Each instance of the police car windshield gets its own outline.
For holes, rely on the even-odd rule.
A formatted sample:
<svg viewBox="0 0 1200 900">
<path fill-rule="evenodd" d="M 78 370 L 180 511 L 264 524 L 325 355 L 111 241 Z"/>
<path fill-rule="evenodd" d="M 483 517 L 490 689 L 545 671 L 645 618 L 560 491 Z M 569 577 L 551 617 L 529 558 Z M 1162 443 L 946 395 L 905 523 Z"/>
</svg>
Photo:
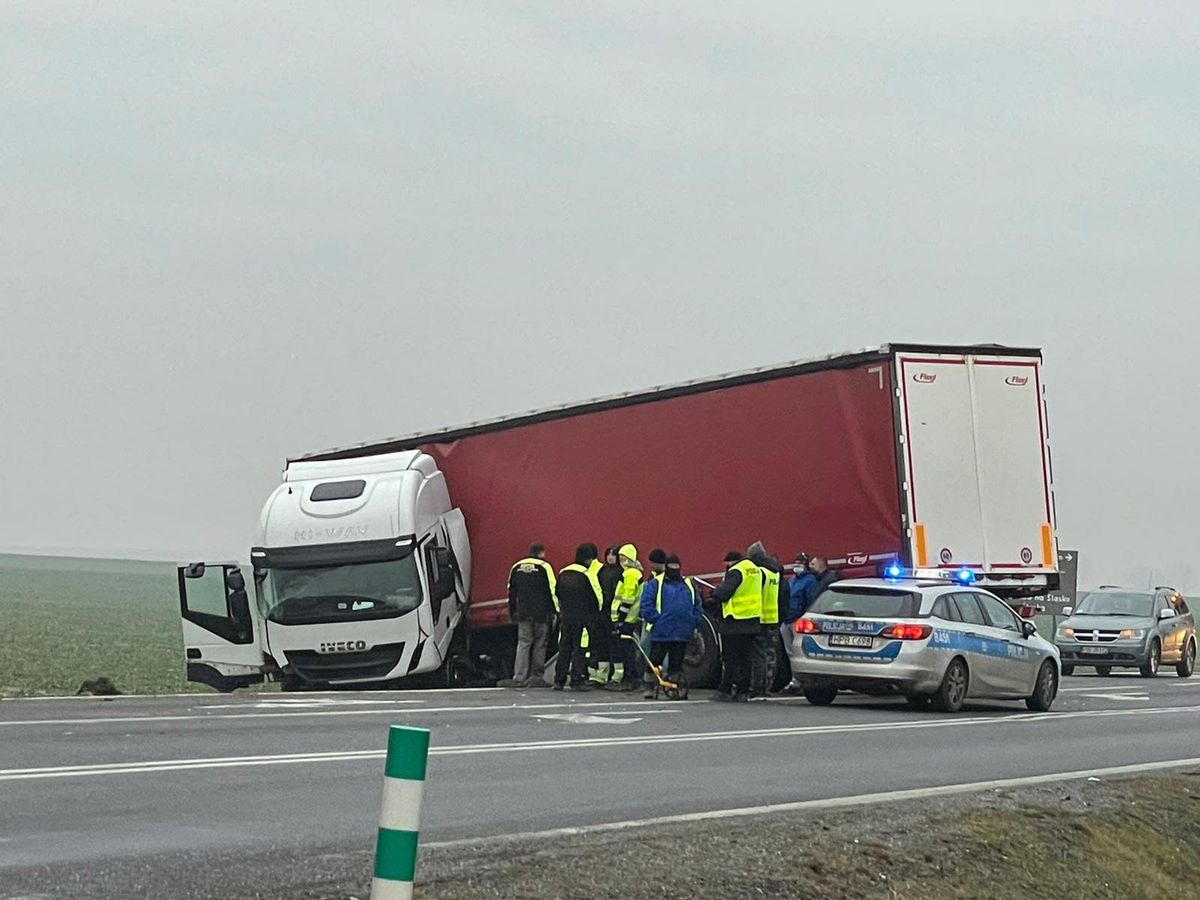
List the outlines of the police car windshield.
<svg viewBox="0 0 1200 900">
<path fill-rule="evenodd" d="M 1095 592 L 1086 594 L 1074 612 L 1078 615 L 1118 615 L 1142 617 L 1151 617 L 1153 613 L 1154 596 L 1141 593 Z"/>
<path fill-rule="evenodd" d="M 835 584 L 819 595 L 810 607 L 808 612 L 834 616 L 877 618 L 894 618 L 915 616 L 919 608 L 919 595 L 908 591 L 885 589 L 859 589 L 839 586 Z"/>
</svg>

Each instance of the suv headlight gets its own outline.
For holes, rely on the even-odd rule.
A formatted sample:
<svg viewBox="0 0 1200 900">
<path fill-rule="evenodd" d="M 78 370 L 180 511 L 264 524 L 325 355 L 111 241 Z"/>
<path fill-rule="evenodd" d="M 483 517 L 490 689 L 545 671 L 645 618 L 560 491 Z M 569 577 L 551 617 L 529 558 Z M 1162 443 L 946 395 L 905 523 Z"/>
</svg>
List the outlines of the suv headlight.
<svg viewBox="0 0 1200 900">
<path fill-rule="evenodd" d="M 1066 626 L 1060 626 L 1057 632 L 1057 637 L 1061 639 L 1068 639 L 1074 637 L 1074 629 Z"/>
<path fill-rule="evenodd" d="M 1146 629 L 1123 629 L 1120 633 L 1121 639 L 1131 639 L 1136 640 L 1144 638 L 1146 634 Z"/>
</svg>

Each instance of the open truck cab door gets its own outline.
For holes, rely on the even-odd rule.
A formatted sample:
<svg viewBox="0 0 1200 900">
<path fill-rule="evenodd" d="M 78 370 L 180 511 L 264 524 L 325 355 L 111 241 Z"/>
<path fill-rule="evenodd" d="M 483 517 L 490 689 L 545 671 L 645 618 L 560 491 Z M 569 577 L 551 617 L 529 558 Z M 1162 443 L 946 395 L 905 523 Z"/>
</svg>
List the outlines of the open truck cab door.
<svg viewBox="0 0 1200 900">
<path fill-rule="evenodd" d="M 178 582 L 188 681 L 205 684 L 223 693 L 264 680 L 264 656 L 260 642 L 261 629 L 256 610 L 249 597 L 246 582 L 239 565 L 231 562 L 215 563 L 197 562 L 178 567 Z"/>
</svg>

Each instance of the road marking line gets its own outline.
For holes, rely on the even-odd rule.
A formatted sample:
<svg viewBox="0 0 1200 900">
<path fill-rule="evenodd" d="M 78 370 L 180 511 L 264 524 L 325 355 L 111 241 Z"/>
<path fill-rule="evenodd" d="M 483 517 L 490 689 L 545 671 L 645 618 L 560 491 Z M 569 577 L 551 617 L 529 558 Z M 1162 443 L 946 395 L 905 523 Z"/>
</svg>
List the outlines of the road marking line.
<svg viewBox="0 0 1200 900">
<path fill-rule="evenodd" d="M 1132 691 L 1143 692 L 1146 690 L 1145 686 L 1139 683 L 1135 683 L 1127 686 L 1115 685 L 1109 687 L 1101 685 L 1099 686 L 1068 688 L 1060 688 L 1058 693 L 1077 692 L 1100 691 L 1110 692 L 1113 691 Z"/>
<path fill-rule="evenodd" d="M 616 717 L 608 713 L 557 713 L 534 715 L 535 719 L 560 721 L 572 724 L 632 724 L 643 720 L 641 716 Z"/>
<path fill-rule="evenodd" d="M 1188 758 L 1017 777 L 820 799 L 669 815 L 637 820 L 632 820 L 457 840 L 425 843 L 422 848 L 429 850 L 449 849 L 518 841 L 549 839 L 708 820 L 774 814 L 785 812 L 830 809 L 889 803 L 968 793 L 991 791 L 1065 781 L 1125 775 L 1189 767 L 1200 765 L 1200 757 Z"/>
<path fill-rule="evenodd" d="M 531 704 L 513 704 L 478 706 L 421 707 L 370 709 L 273 711 L 262 712 L 203 714 L 184 714 L 157 716 L 120 716 L 71 719 L 39 719 L 0 721 L 0 727 L 50 725 L 123 724 L 141 722 L 204 721 L 239 719 L 255 720 L 277 718 L 386 715 L 409 715 L 418 713 L 501 712 L 517 710 L 573 709 L 624 705 L 621 701 L 583 702 L 570 702 Z M 653 713 L 650 708 L 638 713 Z M 691 708 L 701 709 L 698 704 Z"/>
<path fill-rule="evenodd" d="M 1087 693 L 1079 695 L 1082 697 L 1106 700 L 1150 701 L 1150 696 L 1143 694 L 1134 694 L 1124 693 L 1120 694 L 1110 693 Z"/>
<path fill-rule="evenodd" d="M 110 696 L 75 695 L 60 695 L 17 697 L 6 698 L 6 702 L 13 701 L 23 703 L 46 701 L 79 701 L 90 702 L 105 701 L 109 702 L 135 700 L 188 699 L 199 700 L 220 698 L 210 693 L 198 692 L 159 694 L 137 694 L 133 693 Z M 449 688 L 445 689 L 425 688 L 378 690 L 368 692 L 381 695 L 414 694 L 424 695 L 446 693 L 473 693 L 502 692 L 510 689 L 495 687 L 477 687 L 473 688 Z M 305 691 L 306 695 L 319 695 L 342 696 L 355 691 Z M 243 695 L 249 699 L 258 696 L 277 696 L 279 692 L 269 691 L 260 691 Z"/>
<path fill-rule="evenodd" d="M 1016 714 L 1011 716 L 964 717 L 869 723 L 835 724 L 734 731 L 616 736 L 435 747 L 428 752 L 431 757 L 614 747 L 622 745 L 647 745 L 825 735 L 881 731 L 901 731 L 981 725 L 997 726 L 1060 721 L 1078 718 L 1103 718 L 1189 712 L 1200 712 L 1200 706 Z M 270 765 L 369 760 L 384 758 L 384 750 L 333 751 L 237 757 L 160 760 L 0 770 L 0 781 L 127 774 Z"/>
</svg>

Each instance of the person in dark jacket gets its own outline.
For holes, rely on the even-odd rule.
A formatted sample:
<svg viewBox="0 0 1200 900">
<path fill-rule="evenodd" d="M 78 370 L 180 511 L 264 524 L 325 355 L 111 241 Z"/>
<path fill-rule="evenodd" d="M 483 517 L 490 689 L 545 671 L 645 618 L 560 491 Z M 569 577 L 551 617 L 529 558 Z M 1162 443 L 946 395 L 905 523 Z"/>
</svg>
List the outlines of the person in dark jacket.
<svg viewBox="0 0 1200 900">
<path fill-rule="evenodd" d="M 826 557 L 815 555 L 810 559 L 809 568 L 815 578 L 816 582 L 812 592 L 810 603 L 814 600 L 839 578 L 837 572 L 831 569 Z"/>
<path fill-rule="evenodd" d="M 793 575 L 788 584 L 788 594 L 789 600 L 787 612 L 780 627 L 780 631 L 788 659 L 791 658 L 795 637 L 794 624 L 807 610 L 812 601 L 816 589 L 817 579 L 809 568 L 809 556 L 802 552 L 796 555 L 792 569 Z M 801 687 L 794 677 L 784 689 L 784 693 L 793 694 L 800 693 Z"/>
<path fill-rule="evenodd" d="M 623 569 L 619 563 L 617 546 L 611 546 L 605 549 L 603 566 L 593 562 L 592 567 L 602 591 L 602 602 L 595 621 L 587 629 L 591 665 L 594 670 L 590 680 L 595 684 L 606 685 L 610 679 L 613 661 L 612 626 L 608 613 L 612 606 L 617 586 L 620 582 L 623 574 Z"/>
<path fill-rule="evenodd" d="M 723 671 L 720 685 L 712 700 L 746 702 L 750 685 L 750 668 L 755 636 L 759 633 L 762 597 L 762 573 L 741 551 L 733 550 L 725 555 L 726 574 L 721 584 L 713 591 L 712 600 L 722 608 L 721 639 Z"/>
<path fill-rule="evenodd" d="M 508 603 L 510 619 L 517 624 L 518 633 L 512 680 L 503 685 L 522 687 L 540 685 L 539 679 L 544 669 L 546 652 L 551 622 L 555 613 L 555 596 L 556 580 L 552 567 L 545 561 L 545 547 L 536 542 L 530 547 L 529 555 L 513 565 L 508 582 Z"/>
<path fill-rule="evenodd" d="M 647 625 L 650 645 L 649 658 L 654 665 L 662 669 L 665 661 L 666 678 L 680 686 L 681 692 L 687 695 L 683 672 L 684 656 L 693 633 L 703 616 L 702 602 L 699 593 L 690 579 L 683 578 L 679 556 L 664 554 L 664 572 L 662 576 L 653 578 L 645 584 L 640 599 L 640 617 Z M 653 699 L 657 693 L 657 684 L 652 673 L 647 669 L 644 679 L 646 699 Z"/>
<path fill-rule="evenodd" d="M 774 686 L 775 676 L 779 663 L 776 635 L 779 629 L 780 607 L 778 586 L 782 584 L 784 572 L 776 557 L 770 555 L 761 541 L 756 541 L 747 551 L 748 558 L 764 571 L 777 575 L 774 602 L 770 609 L 773 614 L 769 616 L 765 600 L 760 632 L 756 635 L 751 663 L 751 680 L 750 701 L 765 700 Z M 766 581 L 764 577 L 764 592 L 766 589 Z"/>
<path fill-rule="evenodd" d="M 602 593 L 593 564 L 596 556 L 596 544 L 586 543 L 577 547 L 574 563 L 566 567 L 559 573 L 556 593 L 561 622 L 558 656 L 554 680 L 554 690 L 589 691 L 582 639 L 584 630 L 592 626 L 600 609 Z"/>
</svg>

